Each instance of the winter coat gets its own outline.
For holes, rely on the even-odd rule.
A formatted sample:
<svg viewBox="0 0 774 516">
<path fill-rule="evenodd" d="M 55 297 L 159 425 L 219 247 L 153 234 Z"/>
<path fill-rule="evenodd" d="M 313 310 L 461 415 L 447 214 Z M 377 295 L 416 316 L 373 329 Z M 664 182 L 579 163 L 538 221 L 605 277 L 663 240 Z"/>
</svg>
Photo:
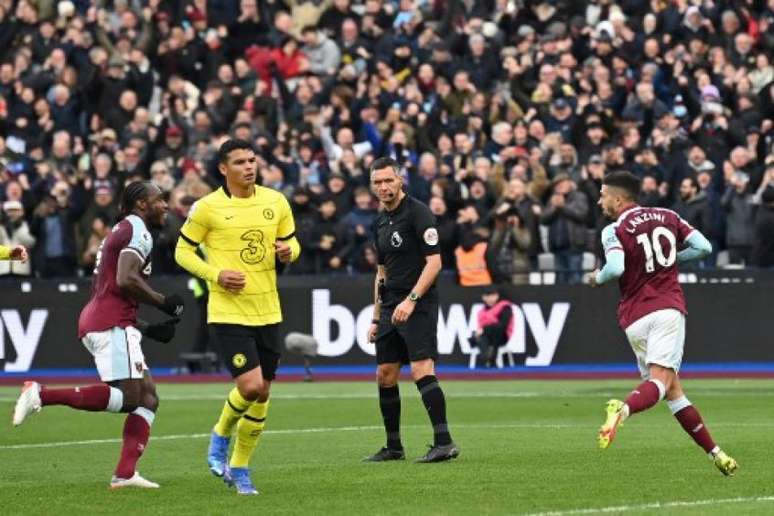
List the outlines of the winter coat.
<svg viewBox="0 0 774 516">
<path fill-rule="evenodd" d="M 316 74 L 328 74 L 330 69 L 337 69 L 341 61 L 341 53 L 338 45 L 322 33 L 318 32 L 318 40 L 316 45 L 305 45 L 301 48 L 309 60 L 309 71 Z"/>
<path fill-rule="evenodd" d="M 709 199 L 705 192 L 699 192 L 696 196 L 687 201 L 679 200 L 673 206 L 673 210 L 677 213 L 692 226 L 701 232 L 708 238 L 713 238 L 713 214 Z"/>
<path fill-rule="evenodd" d="M 754 229 L 753 246 L 751 254 L 751 261 L 753 265 L 760 267 L 769 268 L 774 267 L 774 206 L 770 205 L 764 205 L 759 208 L 756 218 Z"/>
<path fill-rule="evenodd" d="M 555 208 L 550 205 L 544 209 L 540 217 L 540 223 L 549 226 L 549 250 L 553 252 L 571 249 L 577 251 L 585 249 L 587 240 L 586 225 L 588 214 L 588 200 L 583 192 L 573 191 L 566 196 L 565 206 L 561 208 Z M 563 241 L 563 236 L 561 228 L 562 223 L 566 225 L 567 241 Z"/>
<path fill-rule="evenodd" d="M 522 224 L 518 226 L 506 225 L 502 228 L 495 227 L 490 240 L 495 262 L 495 278 L 498 283 L 502 281 L 517 284 L 523 284 L 527 282 L 527 274 L 530 270 L 529 250 L 531 243 L 531 237 L 529 229 Z"/>
<path fill-rule="evenodd" d="M 729 187 L 726 191 L 721 201 L 721 205 L 726 214 L 726 243 L 728 247 L 747 247 L 752 245 L 753 241 L 753 224 L 755 212 L 755 206 L 752 202 L 752 195 L 747 193 L 739 194 L 733 187 Z"/>
</svg>

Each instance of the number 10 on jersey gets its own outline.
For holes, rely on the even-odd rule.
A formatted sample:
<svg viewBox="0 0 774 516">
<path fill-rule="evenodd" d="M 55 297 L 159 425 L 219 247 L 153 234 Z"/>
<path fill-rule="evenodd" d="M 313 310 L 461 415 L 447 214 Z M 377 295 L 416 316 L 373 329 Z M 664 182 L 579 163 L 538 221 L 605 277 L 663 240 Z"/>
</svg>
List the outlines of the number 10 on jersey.
<svg viewBox="0 0 774 516">
<path fill-rule="evenodd" d="M 638 235 L 636 239 L 638 244 L 642 245 L 645 255 L 645 268 L 647 273 L 651 273 L 655 271 L 654 256 L 657 263 L 663 268 L 667 268 L 671 266 L 675 263 L 677 254 L 676 243 L 676 236 L 667 228 L 662 226 L 658 226 L 649 234 L 645 233 Z M 661 241 L 661 238 L 665 238 L 669 245 L 669 255 L 665 256 Z"/>
</svg>

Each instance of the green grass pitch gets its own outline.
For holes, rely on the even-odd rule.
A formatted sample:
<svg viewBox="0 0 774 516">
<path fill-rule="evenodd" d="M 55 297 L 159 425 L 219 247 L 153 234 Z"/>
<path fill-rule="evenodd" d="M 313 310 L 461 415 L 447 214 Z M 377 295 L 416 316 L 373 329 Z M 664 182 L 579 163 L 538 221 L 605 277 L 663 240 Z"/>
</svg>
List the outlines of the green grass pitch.
<svg viewBox="0 0 774 516">
<path fill-rule="evenodd" d="M 206 437 L 218 414 L 229 387 L 225 384 L 159 385 L 161 405 L 139 472 L 162 485 L 160 490 L 111 491 L 106 487 L 119 452 L 122 415 L 77 412 L 64 407 L 50 407 L 13 429 L 9 418 L 18 389 L 0 388 L 0 411 L 7 415 L 0 437 L 0 514 L 224 514 L 396 514 L 630 514 L 774 514 L 774 474 L 772 445 L 774 380 L 687 380 L 684 388 L 699 409 L 716 441 L 740 462 L 740 472 L 734 478 L 724 478 L 672 418 L 665 404 L 628 420 L 610 449 L 598 451 L 595 438 L 607 398 L 625 396 L 637 381 L 539 381 L 441 382 L 446 391 L 451 432 L 463 452 L 455 462 L 426 465 L 414 464 L 409 460 L 422 455 L 431 437 L 429 422 L 413 385 L 403 381 L 403 439 L 409 461 L 383 464 L 362 464 L 359 459 L 376 450 L 384 442 L 374 384 L 365 383 L 275 384 L 267 428 L 253 462 L 253 478 L 262 496 L 241 498 L 210 474 L 205 464 Z"/>
</svg>

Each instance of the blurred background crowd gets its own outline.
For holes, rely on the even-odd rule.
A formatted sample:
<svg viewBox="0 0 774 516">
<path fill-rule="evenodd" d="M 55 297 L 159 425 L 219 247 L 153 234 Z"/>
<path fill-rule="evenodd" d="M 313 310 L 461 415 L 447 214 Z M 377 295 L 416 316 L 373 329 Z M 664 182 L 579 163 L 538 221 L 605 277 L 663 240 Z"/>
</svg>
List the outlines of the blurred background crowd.
<svg viewBox="0 0 774 516">
<path fill-rule="evenodd" d="M 771 149 L 774 108 L 774 0 L 601 0 L 582 2 L 559 0 L 0 0 L 0 245 L 24 244 L 32 250 L 32 264 L 6 263 L 0 274 L 68 277 L 92 274 L 98 246 L 118 217 L 117 203 L 125 183 L 148 178 L 169 194 L 171 216 L 155 237 L 154 273 L 181 273 L 172 260 L 178 232 L 193 202 L 222 184 L 214 153 L 224 139 L 235 136 L 255 142 L 262 185 L 285 192 L 293 207 L 303 255 L 284 274 L 343 274 L 373 271 L 376 259 L 369 241 L 376 205 L 368 187 L 368 165 L 377 156 L 394 156 L 401 164 L 407 192 L 428 204 L 438 220 L 444 268 L 464 285 L 528 281 L 530 271 L 557 270 L 558 281 L 574 283 L 600 259 L 599 231 L 607 224 L 596 204 L 602 177 L 611 170 L 628 170 L 642 178 L 641 205 L 672 208 L 711 239 L 716 253 L 697 267 L 774 267 L 774 154 Z"/>
</svg>

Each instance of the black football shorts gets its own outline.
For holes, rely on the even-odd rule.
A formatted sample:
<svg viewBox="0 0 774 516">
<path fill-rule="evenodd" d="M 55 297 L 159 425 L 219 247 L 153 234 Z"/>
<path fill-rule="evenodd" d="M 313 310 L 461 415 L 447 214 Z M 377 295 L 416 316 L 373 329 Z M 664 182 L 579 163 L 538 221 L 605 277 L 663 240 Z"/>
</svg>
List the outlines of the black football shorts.
<svg viewBox="0 0 774 516">
<path fill-rule="evenodd" d="M 223 361 L 234 378 L 260 366 L 263 378 L 268 381 L 272 381 L 275 377 L 280 358 L 279 345 L 279 324 L 273 324 L 261 326 L 245 326 L 233 324 L 212 323 L 211 327 Z"/>
<path fill-rule="evenodd" d="M 438 356 L 437 345 L 438 304 L 435 300 L 422 299 L 417 304 L 412 314 L 405 323 L 395 325 L 390 321 L 395 307 L 381 307 L 380 318 L 375 345 L 376 351 L 377 364 L 388 363 L 398 363 L 405 364 L 430 358 L 436 361 Z"/>
</svg>

